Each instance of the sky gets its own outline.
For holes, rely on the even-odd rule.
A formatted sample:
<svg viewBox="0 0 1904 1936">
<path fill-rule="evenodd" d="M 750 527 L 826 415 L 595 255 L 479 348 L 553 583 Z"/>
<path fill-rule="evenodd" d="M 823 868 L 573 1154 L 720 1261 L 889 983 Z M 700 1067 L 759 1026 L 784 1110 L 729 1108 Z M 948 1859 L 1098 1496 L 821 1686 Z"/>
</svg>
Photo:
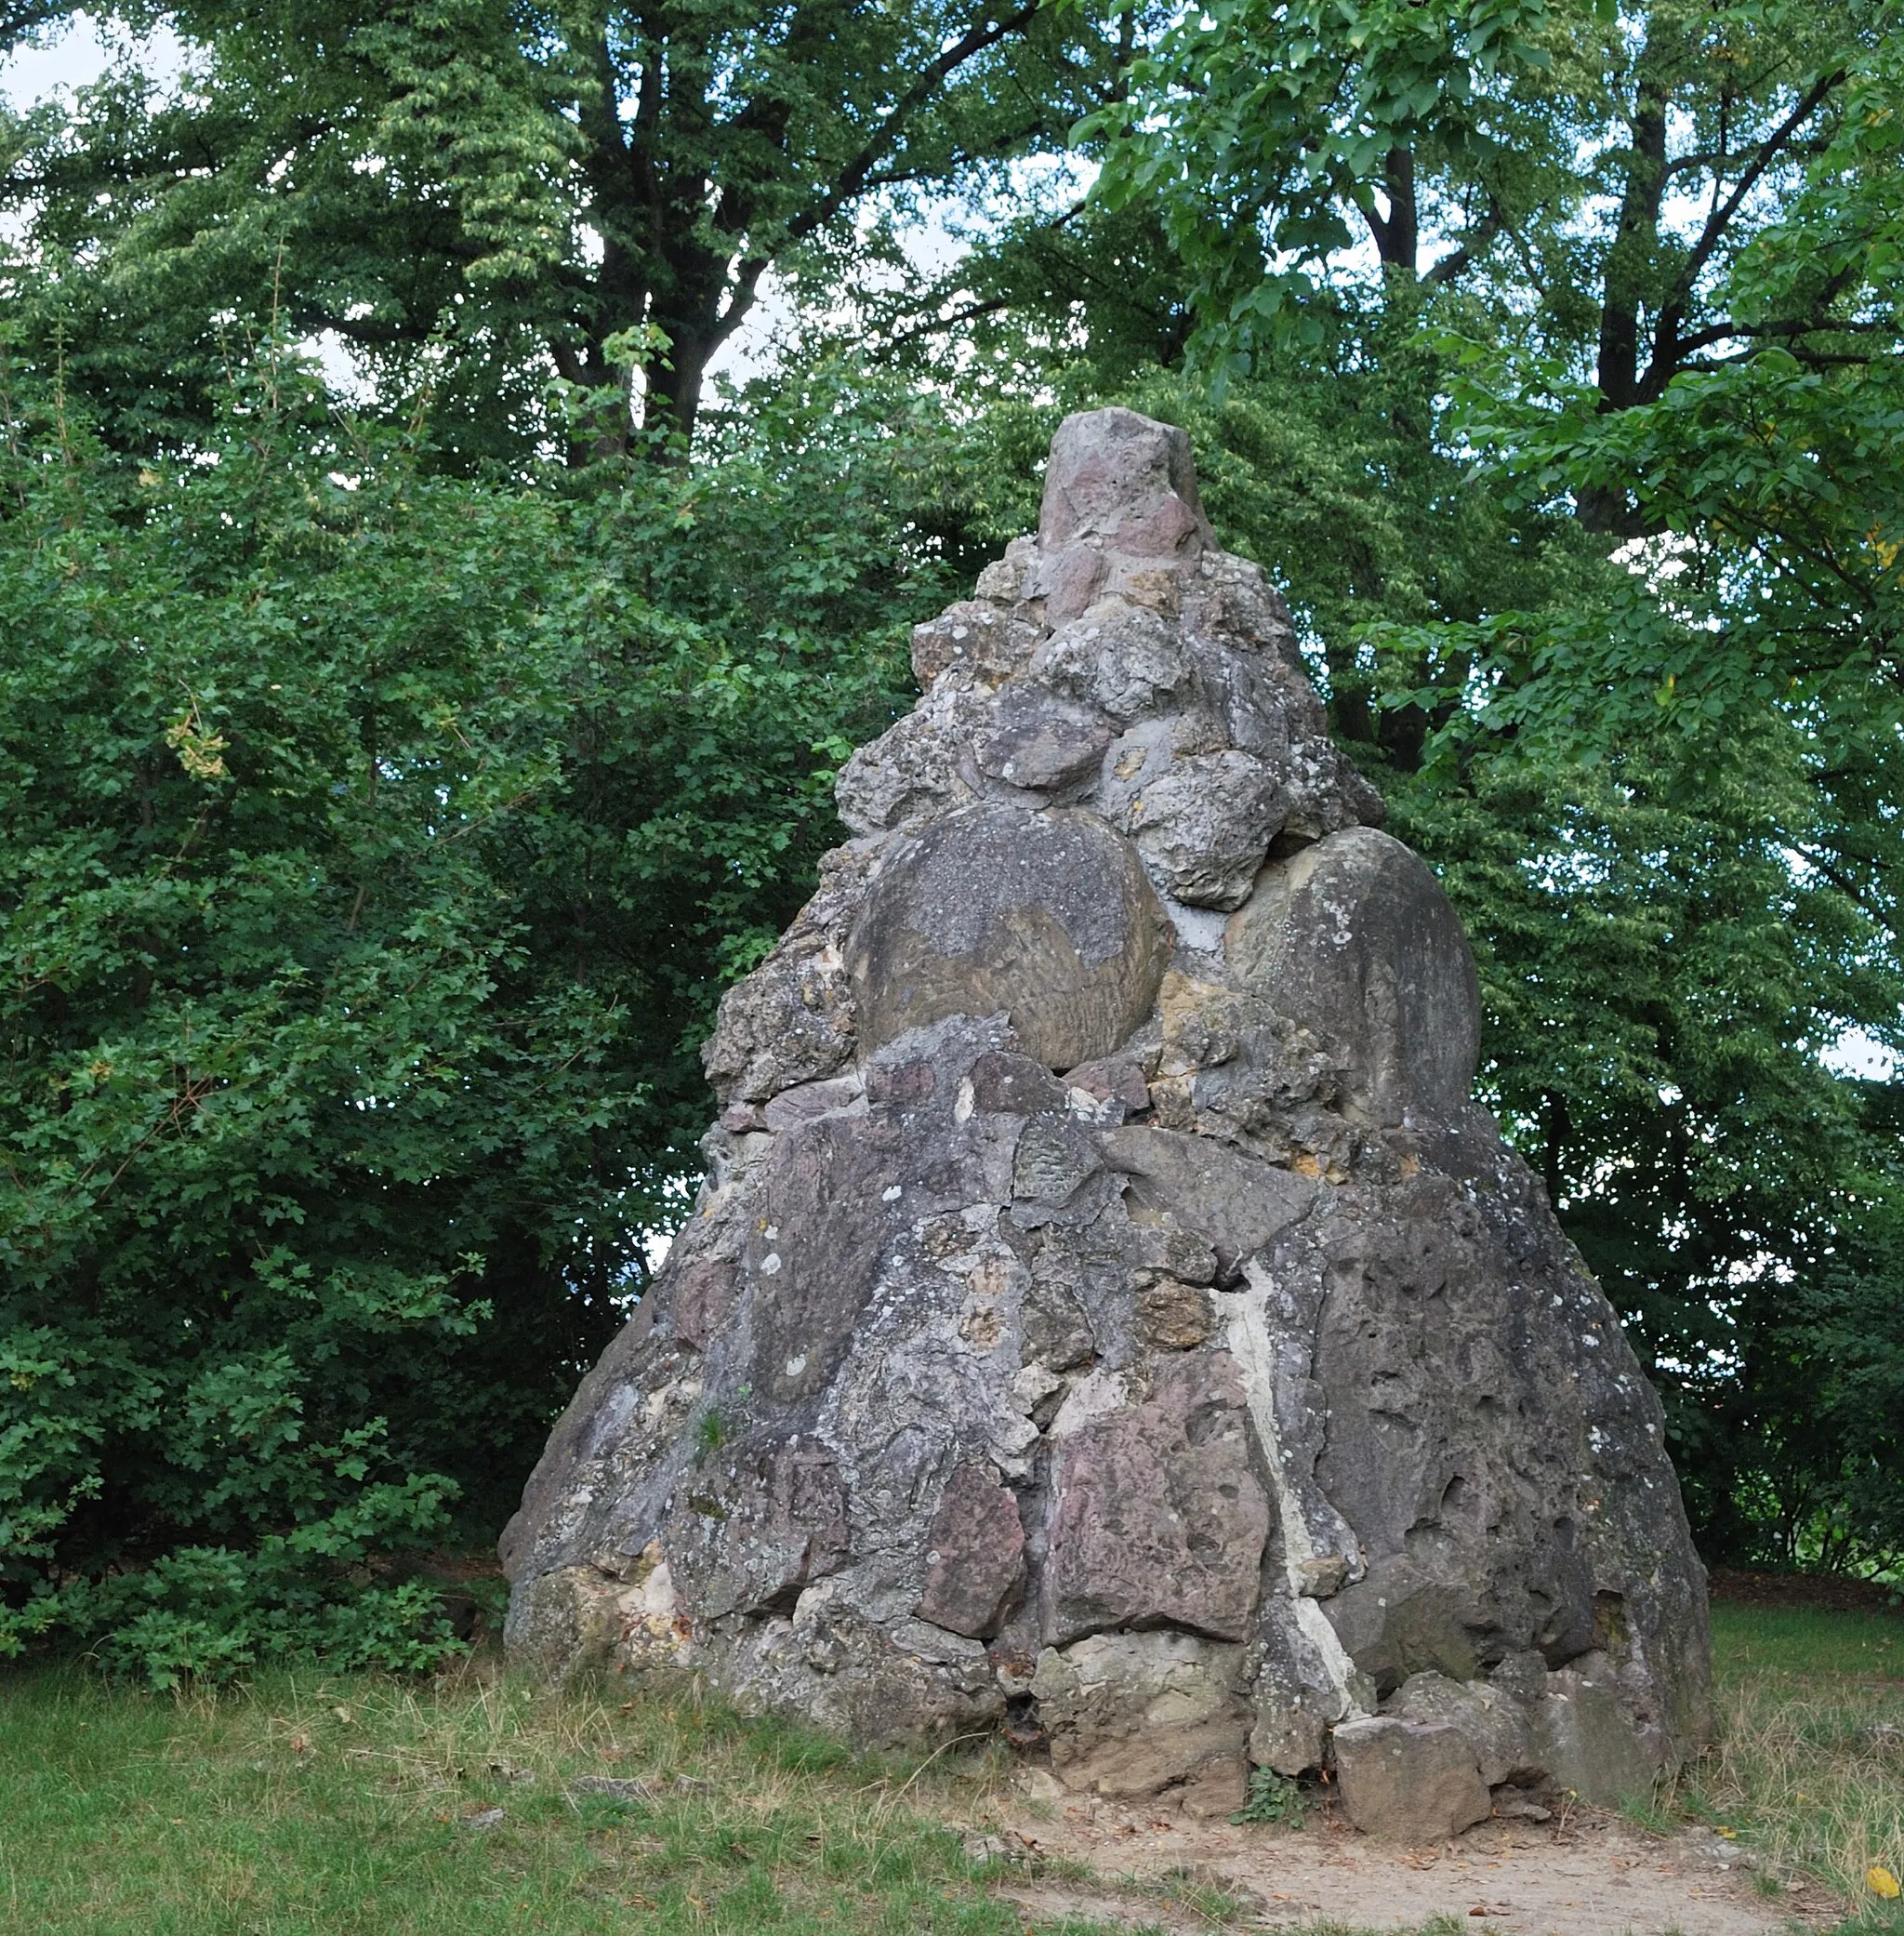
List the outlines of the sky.
<svg viewBox="0 0 1904 1936">
<path fill-rule="evenodd" d="M 107 64 L 108 51 L 92 16 L 81 13 L 37 46 L 21 46 L 0 59 L 0 90 L 16 108 L 25 108 L 60 89 L 85 86 L 97 79 Z M 142 43 L 148 69 L 156 77 L 168 77 L 179 71 L 182 50 L 175 36 L 164 29 Z"/>
<path fill-rule="evenodd" d="M 0 96 L 21 110 L 60 91 L 82 87 L 99 78 L 112 54 L 96 17 L 81 12 L 63 27 L 47 32 L 39 45 L 21 46 L 0 58 Z M 709 365 L 708 375 L 741 381 L 772 366 L 777 339 L 794 321 L 791 305 L 770 271 L 752 312 Z M 944 268 L 963 247 L 940 218 L 922 220 L 906 239 L 907 251 L 919 268 L 931 272 Z M 347 347 L 332 334 L 311 341 L 334 391 L 348 399 L 359 392 L 360 385 Z M 138 43 L 147 74 L 162 82 L 178 74 L 184 64 L 185 46 L 167 29 Z"/>
</svg>

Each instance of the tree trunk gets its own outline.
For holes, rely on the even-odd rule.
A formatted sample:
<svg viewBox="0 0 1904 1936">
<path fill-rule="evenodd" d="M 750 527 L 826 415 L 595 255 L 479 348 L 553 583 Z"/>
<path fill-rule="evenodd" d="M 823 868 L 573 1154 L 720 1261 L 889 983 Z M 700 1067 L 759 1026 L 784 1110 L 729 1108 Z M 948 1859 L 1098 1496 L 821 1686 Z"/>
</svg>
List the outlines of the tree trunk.
<svg viewBox="0 0 1904 1936">
<path fill-rule="evenodd" d="M 1400 147 L 1389 151 L 1384 163 L 1384 188 L 1389 206 L 1384 214 L 1371 206 L 1364 213 L 1383 267 L 1403 270 L 1412 278 L 1418 272 L 1419 219 L 1413 152 Z"/>
<path fill-rule="evenodd" d="M 1636 60 L 1631 144 L 1620 214 L 1605 267 L 1595 377 L 1603 413 L 1622 410 L 1640 401 L 1641 311 L 1659 240 L 1659 220 L 1666 179 L 1668 88 L 1649 43 Z M 1622 489 L 1597 487 L 1580 493 L 1577 511 L 1583 524 L 1591 531 L 1624 537 L 1641 536 L 1644 529 Z"/>
</svg>

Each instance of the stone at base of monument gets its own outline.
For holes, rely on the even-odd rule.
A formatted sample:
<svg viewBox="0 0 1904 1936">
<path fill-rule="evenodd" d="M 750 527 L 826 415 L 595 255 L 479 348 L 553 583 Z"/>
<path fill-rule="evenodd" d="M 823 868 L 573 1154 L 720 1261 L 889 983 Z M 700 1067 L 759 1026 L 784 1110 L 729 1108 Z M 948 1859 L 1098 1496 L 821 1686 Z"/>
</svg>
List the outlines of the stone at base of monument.
<svg viewBox="0 0 1904 1936">
<path fill-rule="evenodd" d="M 1492 1805 L 1467 1737 L 1456 1728 L 1376 1717 L 1338 1725 L 1333 1735 L 1338 1789 L 1342 1809 L 1356 1828 L 1382 1839 L 1416 1844 L 1430 1843 L 1459 1833 L 1489 1816 Z"/>
<path fill-rule="evenodd" d="M 1469 1097 L 1479 1047 L 1479 991 L 1461 927 L 1430 869 L 1378 827 L 1382 802 L 1331 745 L 1284 608 L 1258 568 L 1213 548 L 1182 431 L 1110 410 L 1067 419 L 1054 444 L 1038 538 L 1015 541 L 965 601 L 915 636 L 920 706 L 840 771 L 839 803 L 854 839 L 825 859 L 818 891 L 763 963 L 725 995 L 705 1060 L 720 1103 L 699 1199 L 638 1316 L 581 1385 L 504 1536 L 512 1660 L 537 1672 L 687 1667 L 735 1699 L 878 1745 L 928 1746 L 996 1727 L 1074 1789 L 1219 1814 L 1241 1802 L 1250 1761 L 1288 1776 L 1333 1766 L 1352 1819 L 1374 1832 L 1433 1839 L 1543 1783 L 1611 1802 L 1678 1765 L 1710 1729 L 1705 1600 L 1654 1393 L 1531 1174 Z"/>
<path fill-rule="evenodd" d="M 1183 1634 L 1160 1632 L 1096 1634 L 1063 1651 L 1046 1650 L 1031 1684 L 1051 1737 L 1053 1772 L 1070 1788 L 1120 1799 L 1146 1798 L 1175 1789 L 1189 1813 L 1210 1816 L 1228 1813 L 1245 1801 L 1244 1749 L 1250 1724 L 1250 1711 L 1233 1690 L 1240 1651 Z"/>
</svg>

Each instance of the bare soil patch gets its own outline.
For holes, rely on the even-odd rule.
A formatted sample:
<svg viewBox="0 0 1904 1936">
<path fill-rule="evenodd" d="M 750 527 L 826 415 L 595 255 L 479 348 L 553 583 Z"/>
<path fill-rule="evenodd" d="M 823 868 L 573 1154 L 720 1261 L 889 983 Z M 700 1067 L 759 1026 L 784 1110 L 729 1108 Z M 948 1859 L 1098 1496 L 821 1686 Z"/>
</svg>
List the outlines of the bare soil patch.
<svg viewBox="0 0 1904 1936">
<path fill-rule="evenodd" d="M 1448 1842 L 1414 1850 L 1373 1844 L 1325 1807 L 1300 1831 L 1195 1821 L 1158 1809 L 1070 1797 L 1041 1802 L 1021 1790 L 1012 1796 L 996 1827 L 1009 1853 L 1026 1862 L 1026 1876 L 997 1890 L 1036 1917 L 1075 1916 L 1207 1935 L 1214 1928 L 1298 1929 L 1317 1923 L 1372 1930 L 1417 1930 L 1438 1917 L 1507 1936 L 1762 1936 L 1835 1924 L 1844 1907 L 1815 1882 L 1768 1890 L 1741 1850 L 1710 1831 L 1652 1836 L 1600 1810 L 1573 1807 L 1544 1824 L 1492 1820 Z M 1240 1905 L 1233 1920 L 1169 1894 L 1198 1885 Z"/>
</svg>

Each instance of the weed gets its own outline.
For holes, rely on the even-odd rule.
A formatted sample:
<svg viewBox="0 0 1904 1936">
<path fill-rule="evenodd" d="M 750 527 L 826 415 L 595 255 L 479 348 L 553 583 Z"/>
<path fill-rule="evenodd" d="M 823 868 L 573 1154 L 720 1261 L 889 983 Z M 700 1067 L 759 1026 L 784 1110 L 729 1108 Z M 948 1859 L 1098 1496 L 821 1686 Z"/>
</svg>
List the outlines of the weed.
<svg viewBox="0 0 1904 1936">
<path fill-rule="evenodd" d="M 1025 1920 L 1013 1905 L 991 1901 L 939 1819 L 969 1797 L 973 1773 L 946 1757 L 927 1766 L 862 1755 L 781 1723 L 752 1722 L 691 1687 L 631 1697 L 610 1683 L 557 1691 L 522 1687 L 482 1664 L 430 1681 L 311 1674 L 262 1677 L 245 1689 L 167 1698 L 135 1693 L 73 1671 L 0 1672 L 0 1924 L 49 1936 L 239 1936 L 255 1929 L 323 1929 L 326 1936 L 513 1936 L 525 1928 L 571 1936 L 612 1927 L 631 1936 L 1019 1936 Z"/>
<path fill-rule="evenodd" d="M 1655 1789 L 1629 1795 L 1621 1799 L 1618 1811 L 1622 1818 L 1647 1834 L 1658 1835 L 1671 1834 L 1676 1826 L 1671 1791 Z"/>
<path fill-rule="evenodd" d="M 1245 1805 L 1229 1818 L 1233 1824 L 1264 1824 L 1297 1829 L 1303 1825 L 1305 1803 L 1299 1783 L 1265 1768 L 1256 1768 L 1250 1771 Z"/>
</svg>

